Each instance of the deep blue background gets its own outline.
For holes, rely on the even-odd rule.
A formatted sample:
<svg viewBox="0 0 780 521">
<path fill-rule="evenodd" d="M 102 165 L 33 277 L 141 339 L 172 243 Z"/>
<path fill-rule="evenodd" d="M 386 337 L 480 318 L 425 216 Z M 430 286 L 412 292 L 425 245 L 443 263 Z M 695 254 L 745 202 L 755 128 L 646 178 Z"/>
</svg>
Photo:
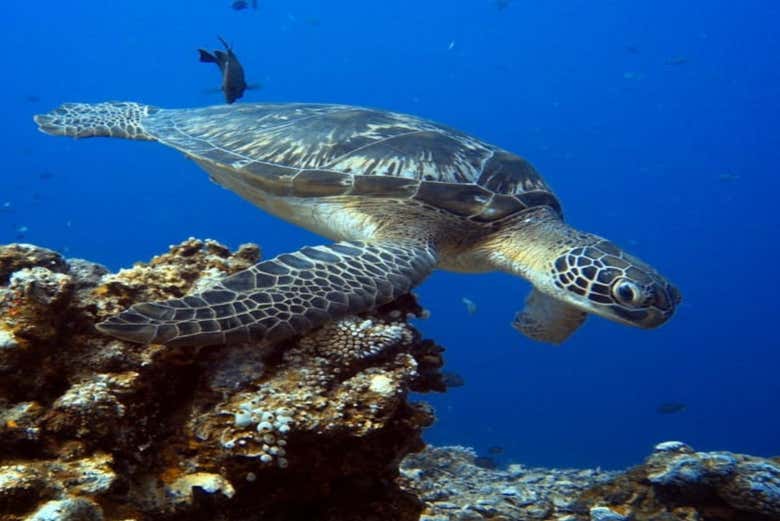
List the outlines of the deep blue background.
<svg viewBox="0 0 780 521">
<path fill-rule="evenodd" d="M 505 459 L 531 464 L 618 467 L 638 462 L 656 441 L 683 439 L 698 449 L 723 449 L 765 455 L 780 453 L 778 302 L 778 166 L 780 159 L 777 1 L 514 1 L 502 11 L 491 0 L 362 2 L 263 1 L 258 11 L 232 11 L 229 0 L 32 2 L 13 0 L 4 3 L 0 40 L 4 53 L 0 136 L 3 164 L 0 198 L 0 244 L 21 239 L 117 267 L 145 259 L 190 236 L 215 238 L 232 246 L 249 241 L 259 242 L 269 256 L 321 240 L 267 215 L 215 185 L 181 154 L 155 144 L 108 140 L 72 141 L 38 134 L 30 116 L 66 101 L 135 100 L 168 108 L 222 103 L 220 95 L 204 92 L 219 84 L 216 67 L 197 63 L 196 47 L 216 48 L 218 33 L 232 42 L 252 81 L 264 83 L 263 90 L 249 92 L 243 101 L 302 101 L 351 103 L 413 113 L 449 124 L 528 157 L 557 191 L 570 223 L 614 240 L 655 265 L 680 286 L 685 299 L 674 320 L 657 331 L 634 330 L 593 317 L 564 347 L 539 346 L 508 327 L 529 286 L 508 276 L 436 274 L 418 290 L 432 316 L 419 327 L 447 348 L 447 367 L 464 375 L 466 386 L 432 398 L 441 420 L 427 434 L 432 442 L 506 447 Z M 654 409 L 663 401 L 685 402 L 687 412 L 659 416 Z M 479 306 L 470 317 L 460 298 L 467 296 Z"/>
</svg>

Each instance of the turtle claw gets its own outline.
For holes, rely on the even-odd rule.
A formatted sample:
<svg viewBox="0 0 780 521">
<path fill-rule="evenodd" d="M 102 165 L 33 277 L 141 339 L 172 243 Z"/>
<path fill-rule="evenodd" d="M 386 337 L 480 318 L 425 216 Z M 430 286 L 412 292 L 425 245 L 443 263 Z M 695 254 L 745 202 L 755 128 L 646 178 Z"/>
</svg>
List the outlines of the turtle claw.
<svg viewBox="0 0 780 521">
<path fill-rule="evenodd" d="M 96 324 L 96 328 L 102 333 L 130 342 L 143 344 L 156 343 L 165 343 L 164 337 L 169 338 L 175 335 L 174 326 L 169 326 L 157 325 L 149 323 L 135 323 L 140 316 L 128 311 L 119 315 L 112 317 L 105 321 Z"/>
</svg>

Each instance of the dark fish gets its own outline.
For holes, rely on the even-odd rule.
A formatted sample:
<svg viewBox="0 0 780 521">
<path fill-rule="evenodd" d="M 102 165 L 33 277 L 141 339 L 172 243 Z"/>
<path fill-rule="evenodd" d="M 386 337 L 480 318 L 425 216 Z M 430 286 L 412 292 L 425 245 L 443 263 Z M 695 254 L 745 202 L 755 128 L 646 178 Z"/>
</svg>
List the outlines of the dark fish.
<svg viewBox="0 0 780 521">
<path fill-rule="evenodd" d="M 498 10 L 502 10 L 506 9 L 509 5 L 510 4 L 510 0 L 495 0 L 495 4 Z"/>
<path fill-rule="evenodd" d="M 501 446 L 492 446 L 488 448 L 488 454 L 495 455 L 499 455 L 504 453 L 504 448 Z"/>
<path fill-rule="evenodd" d="M 257 9 L 258 7 L 258 1 L 256 0 L 252 0 L 252 7 L 253 9 Z"/>
<path fill-rule="evenodd" d="M 29 230 L 29 228 L 25 225 L 21 225 L 16 228 L 16 233 L 17 231 L 15 238 L 17 241 L 22 241 L 26 239 L 26 234 Z"/>
<path fill-rule="evenodd" d="M 44 171 L 40 173 L 39 174 L 39 179 L 44 180 L 48 180 L 53 178 L 54 176 L 53 172 L 48 171 Z"/>
<path fill-rule="evenodd" d="M 31 94 L 25 97 L 25 100 L 30 103 L 36 103 L 40 101 L 41 100 L 40 96 Z"/>
<path fill-rule="evenodd" d="M 656 412 L 660 414 L 672 414 L 684 412 L 688 408 L 685 404 L 678 402 L 666 402 L 661 404 L 656 408 Z"/>
<path fill-rule="evenodd" d="M 198 49 L 200 57 L 200 61 L 206 63 L 216 63 L 220 69 L 222 76 L 222 82 L 221 89 L 228 104 L 231 104 L 243 96 L 244 92 L 248 87 L 245 81 L 244 70 L 230 46 L 225 41 L 222 37 L 218 37 L 221 43 L 225 46 L 226 52 L 217 50 L 212 54 L 202 49 Z"/>
<path fill-rule="evenodd" d="M 492 458 L 484 456 L 479 456 L 474 459 L 474 465 L 484 469 L 493 470 L 497 468 L 498 466 L 495 460 Z"/>
<path fill-rule="evenodd" d="M 232 9 L 237 10 L 243 10 L 248 8 L 248 2 L 244 0 L 234 0 L 231 5 Z"/>
<path fill-rule="evenodd" d="M 719 179 L 720 181 L 725 183 L 738 181 L 740 178 L 740 176 L 732 173 L 724 173 L 719 175 Z"/>
<path fill-rule="evenodd" d="M 466 383 L 462 376 L 454 372 L 442 372 L 442 379 L 447 388 L 461 387 Z"/>
<path fill-rule="evenodd" d="M 688 63 L 689 62 L 689 58 L 685 56 L 677 56 L 669 59 L 664 62 L 668 65 L 683 65 Z"/>
</svg>

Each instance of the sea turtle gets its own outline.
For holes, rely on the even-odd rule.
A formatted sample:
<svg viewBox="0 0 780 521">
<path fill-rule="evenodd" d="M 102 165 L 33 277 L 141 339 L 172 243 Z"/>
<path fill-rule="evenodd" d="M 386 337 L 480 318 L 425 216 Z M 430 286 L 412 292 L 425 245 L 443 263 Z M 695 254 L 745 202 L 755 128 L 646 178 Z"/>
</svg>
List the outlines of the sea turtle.
<svg viewBox="0 0 780 521">
<path fill-rule="evenodd" d="M 169 301 L 139 303 L 97 325 L 100 331 L 131 342 L 196 345 L 252 341 L 270 343 L 305 332 L 339 316 L 364 312 L 398 297 L 425 279 L 436 267 L 459 272 L 505 271 L 528 279 L 534 287 L 513 326 L 536 340 L 559 344 L 583 323 L 587 312 L 641 328 L 658 327 L 672 315 L 680 299 L 679 291 L 654 269 L 600 237 L 575 230 L 563 222 L 560 203 L 536 170 L 519 156 L 448 127 L 413 116 L 344 105 L 308 104 L 250 104 L 182 109 L 163 109 L 131 102 L 106 102 L 94 104 L 71 103 L 34 118 L 42 132 L 79 138 L 101 136 L 157 141 L 183 152 L 209 173 L 211 178 L 269 212 L 337 242 L 283 254 L 221 280 L 208 290 Z"/>
</svg>

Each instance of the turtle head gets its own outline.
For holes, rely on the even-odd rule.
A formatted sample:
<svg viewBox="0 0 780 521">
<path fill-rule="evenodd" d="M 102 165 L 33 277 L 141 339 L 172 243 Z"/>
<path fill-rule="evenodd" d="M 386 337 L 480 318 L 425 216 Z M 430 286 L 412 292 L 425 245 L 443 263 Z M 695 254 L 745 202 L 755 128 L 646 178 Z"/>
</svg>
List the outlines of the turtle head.
<svg viewBox="0 0 780 521">
<path fill-rule="evenodd" d="M 549 277 L 555 290 L 553 294 L 582 310 L 625 324 L 645 328 L 658 327 L 670 318 L 681 299 L 680 291 L 649 265 L 622 250 L 609 241 L 589 234 L 578 234 L 584 243 L 561 252 L 550 264 Z"/>
<path fill-rule="evenodd" d="M 491 243 L 498 267 L 522 276 L 530 281 L 535 288 L 522 312 L 518 314 L 513 325 L 525 334 L 538 340 L 555 343 L 562 342 L 583 322 L 587 314 L 594 314 L 623 324 L 644 328 L 653 328 L 661 325 L 671 317 L 681 298 L 679 291 L 651 266 L 625 252 L 609 241 L 595 235 L 578 231 L 565 224 L 557 213 L 548 208 L 538 208 L 520 216 L 508 232 L 503 234 Z"/>
</svg>

